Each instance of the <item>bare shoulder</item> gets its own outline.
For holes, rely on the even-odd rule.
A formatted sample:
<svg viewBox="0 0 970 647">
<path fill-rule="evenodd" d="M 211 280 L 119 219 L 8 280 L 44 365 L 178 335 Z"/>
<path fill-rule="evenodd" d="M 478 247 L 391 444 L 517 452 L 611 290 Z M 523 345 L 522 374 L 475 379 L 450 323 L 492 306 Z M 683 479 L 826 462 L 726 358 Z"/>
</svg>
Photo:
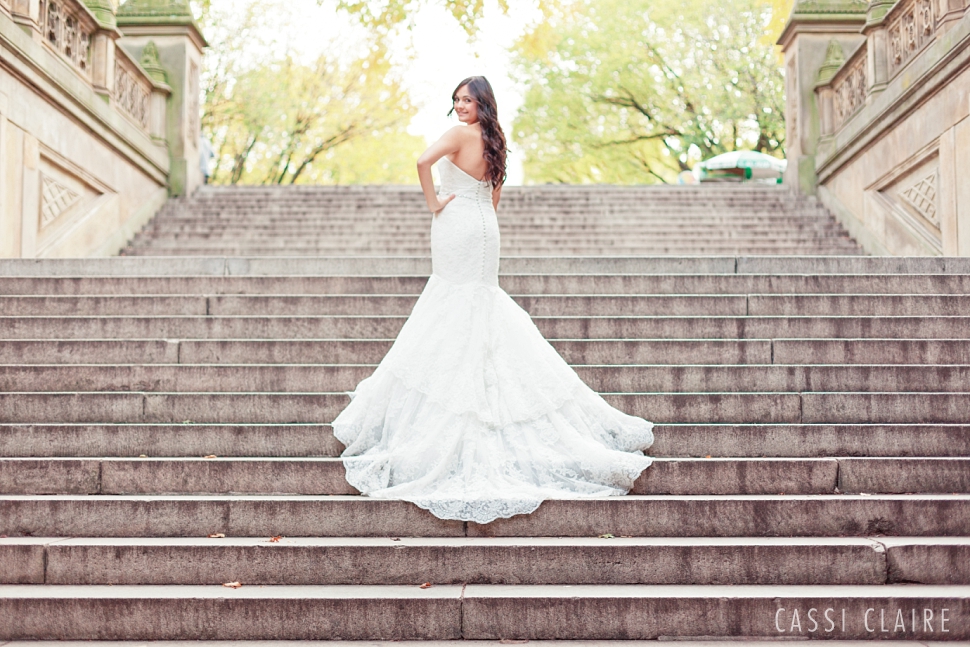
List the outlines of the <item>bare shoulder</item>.
<svg viewBox="0 0 970 647">
<path fill-rule="evenodd" d="M 459 125 L 451 128 L 442 135 L 441 139 L 446 140 L 459 142 L 464 141 L 467 136 L 466 127 Z"/>
</svg>

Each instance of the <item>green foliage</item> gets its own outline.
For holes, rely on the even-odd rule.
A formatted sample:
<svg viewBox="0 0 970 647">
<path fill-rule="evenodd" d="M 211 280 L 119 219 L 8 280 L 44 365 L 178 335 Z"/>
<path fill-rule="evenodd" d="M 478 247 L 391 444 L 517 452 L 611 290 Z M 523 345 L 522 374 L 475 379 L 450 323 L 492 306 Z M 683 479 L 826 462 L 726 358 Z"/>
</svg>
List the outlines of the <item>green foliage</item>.
<svg viewBox="0 0 970 647">
<path fill-rule="evenodd" d="M 207 63 L 203 131 L 211 140 L 216 153 L 212 181 L 221 184 L 367 183 L 414 182 L 414 161 L 424 147 L 424 139 L 406 134 L 405 128 L 414 111 L 404 90 L 392 76 L 387 54 L 379 45 L 372 44 L 357 55 L 342 51 L 342 56 L 322 56 L 308 63 L 291 53 L 279 53 L 279 45 L 259 42 L 261 15 L 268 8 L 253 1 L 247 13 L 227 28 L 218 29 L 218 16 L 210 14 L 218 40 Z"/>
<path fill-rule="evenodd" d="M 515 139 L 526 155 L 525 169 L 527 181 L 635 183 L 669 181 L 701 159 L 732 150 L 752 149 L 782 156 L 784 136 L 784 84 L 778 54 L 771 42 L 773 6 L 761 0 L 692 0 L 684 5 L 645 0 L 579 0 L 559 11 L 517 44 L 517 62 L 527 87 L 524 105 L 513 128 Z"/>
<path fill-rule="evenodd" d="M 484 15 L 486 0 L 339 0 L 339 7 L 357 15 L 364 24 L 385 31 L 400 25 L 410 25 L 409 18 L 423 6 L 430 4 L 436 4 L 445 8 L 470 35 L 477 31 L 477 21 Z M 508 0 L 493 0 L 500 11 L 507 12 L 509 8 Z"/>
</svg>

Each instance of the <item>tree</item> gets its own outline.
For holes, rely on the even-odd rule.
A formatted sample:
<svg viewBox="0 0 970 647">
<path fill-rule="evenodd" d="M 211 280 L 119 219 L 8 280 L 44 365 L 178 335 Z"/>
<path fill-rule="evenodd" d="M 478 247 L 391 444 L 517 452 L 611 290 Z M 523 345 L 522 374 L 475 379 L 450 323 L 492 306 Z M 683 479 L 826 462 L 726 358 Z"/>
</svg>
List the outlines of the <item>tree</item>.
<svg viewBox="0 0 970 647">
<path fill-rule="evenodd" d="M 782 156 L 784 140 L 784 87 L 780 60 L 767 32 L 774 10 L 762 0 L 693 0 L 685 6 L 639 0 L 577 0 L 517 44 L 518 66 L 527 83 L 526 100 L 514 127 L 515 138 L 526 154 L 526 174 L 529 181 L 588 182 L 668 182 L 700 159 L 742 147 Z"/>
<path fill-rule="evenodd" d="M 421 6 L 435 3 L 447 10 L 465 30 L 470 36 L 477 31 L 477 21 L 484 15 L 486 0 L 383 0 L 379 3 L 372 0 L 339 0 L 340 7 L 358 16 L 364 24 L 386 31 L 400 25 L 408 25 L 410 16 L 414 15 Z M 503 12 L 507 12 L 509 8 L 509 0 L 493 0 L 496 8 Z M 539 6 L 551 4 L 547 0 Z"/>
<path fill-rule="evenodd" d="M 335 55 L 322 55 L 306 62 L 298 52 L 288 51 L 264 25 L 267 12 L 275 10 L 272 2 L 248 2 L 243 13 L 222 14 L 210 8 L 207 30 L 213 45 L 207 59 L 203 128 L 217 152 L 211 181 L 226 184 L 360 183 L 413 182 L 413 162 L 424 146 L 422 138 L 408 135 L 405 130 L 414 110 L 394 75 L 386 52 L 378 39 L 358 44 L 357 51 L 340 51 Z"/>
</svg>

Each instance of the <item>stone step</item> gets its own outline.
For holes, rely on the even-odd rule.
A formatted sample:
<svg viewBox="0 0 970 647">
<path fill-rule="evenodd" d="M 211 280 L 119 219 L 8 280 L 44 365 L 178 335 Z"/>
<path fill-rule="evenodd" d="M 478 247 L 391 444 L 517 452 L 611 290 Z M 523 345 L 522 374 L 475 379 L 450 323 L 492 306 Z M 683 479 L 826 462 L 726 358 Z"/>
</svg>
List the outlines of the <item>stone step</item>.
<svg viewBox="0 0 970 647">
<path fill-rule="evenodd" d="M 811 276 L 838 274 L 970 274 L 970 258 L 962 257 L 764 256 L 750 257 L 714 256 L 651 257 L 647 256 L 619 257 L 510 257 L 506 255 L 500 260 L 503 274 L 802 274 Z M 431 260 L 426 250 L 416 257 L 311 257 L 303 258 L 190 257 L 177 259 L 144 257 L 66 259 L 5 259 L 0 265 L 0 276 L 125 276 L 161 276 L 242 275 L 251 276 L 416 275 L 426 277 L 431 273 Z"/>
<path fill-rule="evenodd" d="M 5 494 L 196 495 L 236 494 L 275 495 L 334 495 L 359 494 L 346 480 L 343 462 L 338 458 L 177 458 L 0 458 L 0 492 Z M 970 493 L 970 458 L 919 458 L 817 458 L 813 459 L 723 458 L 658 458 L 637 480 L 630 494 L 671 495 L 730 495 L 874 493 L 890 494 L 929 493 Z"/>
<path fill-rule="evenodd" d="M 0 495 L 0 534 L 11 536 L 138 537 L 204 537 L 217 533 L 238 537 L 267 537 L 281 535 L 291 537 L 485 537 L 597 537 L 602 534 L 644 537 L 711 537 L 800 536 L 823 537 L 860 536 L 965 536 L 970 534 L 970 494 L 708 495 L 630 495 L 616 497 L 546 501 L 532 514 L 497 520 L 486 525 L 439 519 L 411 503 L 358 496 L 148 495 L 7 495 Z"/>
<path fill-rule="evenodd" d="M 0 296 L 0 310 L 9 316 L 86 315 L 269 315 L 409 315 L 417 299 L 417 295 L 364 295 L 189 295 L 106 296 Z M 517 302 L 533 314 L 546 316 L 559 315 L 663 314 L 668 315 L 707 314 L 712 315 L 745 315 L 748 296 L 683 295 L 593 295 L 571 296 L 540 295 L 515 297 Z M 946 299 L 928 297 L 923 300 L 942 309 L 950 305 Z M 947 295 L 959 305 L 961 295 Z M 928 314 L 951 314 L 947 312 L 936 313 L 923 311 Z M 789 307 L 786 301 L 777 307 Z M 761 309 L 771 309 L 769 304 Z"/>
<path fill-rule="evenodd" d="M 254 233 L 297 235 L 304 233 L 311 227 L 315 236 L 353 233 L 387 237 L 390 232 L 412 236 L 427 235 L 426 227 L 421 227 L 422 221 L 390 220 L 382 219 L 378 222 L 360 220 L 355 217 L 342 220 L 327 218 L 316 219 L 312 224 L 298 220 L 255 220 L 238 221 L 226 219 L 184 218 L 156 221 L 141 231 L 142 236 L 159 234 L 173 237 L 193 235 L 202 235 L 218 237 Z M 722 220 L 669 222 L 665 219 L 638 219 L 629 223 L 598 220 L 581 220 L 550 223 L 508 216 L 500 224 L 503 239 L 525 239 L 552 234 L 558 238 L 574 236 L 623 236 L 627 234 L 639 236 L 649 233 L 664 235 L 681 235 L 685 233 L 713 233 L 712 229 L 728 224 Z M 844 236 L 844 230 L 829 222 L 797 219 L 786 220 L 766 220 L 750 218 L 731 219 L 731 229 L 716 232 L 719 237 L 773 237 L 802 236 L 807 234 Z"/>
<path fill-rule="evenodd" d="M 958 366 L 970 364 L 970 340 L 854 339 L 582 339 L 571 340 L 550 339 L 550 343 L 567 362 L 573 365 L 744 365 L 748 364 L 805 365 L 944 365 Z M 0 344 L 0 364 L 51 364 L 272 364 L 297 365 L 312 362 L 323 364 L 377 364 L 394 343 L 388 339 L 54 339 L 9 339 Z"/>
<path fill-rule="evenodd" d="M 837 293 L 863 294 L 970 294 L 970 275 L 736 275 L 732 274 L 664 275 L 546 275 L 522 274 L 500 276 L 500 287 L 513 294 L 531 295 L 542 294 L 669 294 L 674 295 L 715 294 L 719 295 Z M 420 293 L 428 279 L 421 276 L 274 276 L 191 276 L 113 277 L 8 277 L 0 281 L 0 294 L 28 296 L 54 295 L 61 296 L 100 295 L 199 295 L 348 294 L 411 295 Z"/>
<path fill-rule="evenodd" d="M 0 423 L 0 457 L 70 457 L 139 456 L 196 457 L 210 455 L 225 457 L 272 456 L 281 457 L 338 456 L 345 448 L 333 436 L 328 424 L 168 424 Z M 970 424 L 756 424 L 752 425 L 685 423 L 655 425 L 655 442 L 650 452 L 653 456 L 688 457 L 869 457 L 962 457 L 970 455 Z"/>
<path fill-rule="evenodd" d="M 229 231 L 220 228 L 199 232 L 184 232 L 180 230 L 157 231 L 143 246 L 160 247 L 173 247 L 199 245 L 246 245 L 288 247 L 341 247 L 350 250 L 359 247 L 368 249 L 382 247 L 386 249 L 427 245 L 429 238 L 428 231 L 384 231 L 377 233 L 344 228 L 332 231 L 315 231 L 311 234 L 294 227 L 290 229 L 268 226 L 262 229 Z M 704 244 L 762 245 L 766 244 L 791 245 L 802 243 L 810 245 L 818 238 L 820 232 L 788 233 L 750 231 L 723 233 L 716 230 L 692 229 L 679 232 L 668 232 L 649 229 L 644 231 L 608 232 L 537 233 L 511 232 L 502 234 L 502 243 L 508 247 L 555 246 L 615 247 L 652 246 L 660 238 L 665 246 L 673 246 L 704 239 Z"/>
<path fill-rule="evenodd" d="M 676 316 L 698 315 L 715 316 L 779 316 L 783 315 L 804 316 L 965 316 L 970 310 L 970 294 L 855 294 L 689 295 L 661 294 L 547 295 L 512 295 L 513 299 L 533 316 L 605 316 L 609 315 Z M 278 316 L 291 315 L 405 315 L 410 314 L 418 295 L 339 295 L 223 294 L 219 295 L 182 295 L 0 296 L 0 309 L 6 316 L 161 315 L 257 315 Z"/>
<path fill-rule="evenodd" d="M 246 586 L 384 585 L 447 584 L 657 584 L 700 585 L 721 584 L 838 585 L 933 584 L 962 585 L 970 584 L 970 540 L 962 537 L 920 538 L 619 538 L 283 538 L 273 543 L 266 538 L 82 538 L 28 538 L 0 539 L 0 584 L 93 585 L 217 585 L 238 580 Z"/>
<path fill-rule="evenodd" d="M 775 423 L 888 423 L 965 423 L 970 406 L 970 393 L 654 393 L 604 394 L 604 400 L 626 413 L 662 423 L 721 423 L 744 424 Z M 331 421 L 348 403 L 347 395 L 342 393 L 183 393 L 145 392 L 79 392 L 67 393 L 9 392 L 0 394 L 0 422 L 33 423 L 176 423 L 189 421 L 199 423 L 323 423 Z"/>
<path fill-rule="evenodd" d="M 532 320 L 547 339 L 713 340 L 718 339 L 856 339 L 870 337 L 881 340 L 896 339 L 902 344 L 908 339 L 921 339 L 929 344 L 926 348 L 944 349 L 943 342 L 957 344 L 945 351 L 944 357 L 960 347 L 962 340 L 970 339 L 970 316 L 858 317 L 848 316 L 820 317 L 593 316 L 546 317 L 536 316 Z M 0 339 L 10 340 L 73 339 L 223 339 L 302 340 L 317 339 L 324 331 L 330 339 L 391 339 L 397 337 L 406 316 L 349 316 L 86 316 L 48 316 L 0 317 Z M 7 363 L 19 361 L 34 363 L 27 355 L 11 359 L 0 344 L 0 360 Z M 703 362 L 697 356 L 688 361 Z M 134 362 L 155 361 L 135 358 Z"/>
<path fill-rule="evenodd" d="M 532 256 L 568 254 L 576 256 L 627 256 L 639 253 L 648 253 L 656 255 L 681 256 L 692 253 L 703 255 L 792 255 L 803 254 L 807 256 L 830 255 L 840 255 L 853 256 L 859 253 L 859 248 L 837 244 L 809 246 L 802 244 L 780 247 L 776 245 L 740 245 L 698 246 L 693 244 L 681 246 L 631 247 L 570 247 L 553 249 L 542 247 L 506 247 L 505 253 L 511 255 Z M 287 248 L 267 246 L 192 246 L 181 244 L 176 248 L 133 248 L 124 255 L 151 255 L 163 257 L 200 256 L 271 256 L 316 257 L 330 255 L 346 254 L 350 251 L 344 246 L 327 247 Z M 353 254 L 359 256 L 412 256 L 427 253 L 428 246 L 388 248 L 382 247 L 354 250 Z"/>
<path fill-rule="evenodd" d="M 897 638 L 963 640 L 970 638 L 970 629 L 958 620 L 970 612 L 966 587 L 938 585 L 759 586 L 598 585 L 468 585 L 436 585 L 423 590 L 417 586 L 247 586 L 227 591 L 223 586 L 68 586 L 11 585 L 0 587 L 0 612 L 12 620 L 0 633 L 1 639 L 142 640 L 299 640 L 326 638 L 344 640 L 646 640 L 704 636 L 738 637 L 752 641 L 785 636 L 855 639 Z"/>
<path fill-rule="evenodd" d="M 970 383 L 970 365 L 574 365 L 576 371 L 585 383 L 597 392 L 799 392 L 803 391 L 838 392 L 964 391 Z M 291 365 L 261 364 L 158 364 L 112 365 L 101 364 L 35 365 L 0 365 L 0 391 L 79 391 L 302 392 L 310 385 L 319 390 L 336 392 L 353 390 L 359 382 L 373 373 L 375 364 L 295 364 Z"/>
<path fill-rule="evenodd" d="M 303 364 L 309 361 L 331 364 L 378 363 L 393 345 L 393 339 L 269 340 L 183 340 L 161 339 L 91 340 L 77 339 L 51 340 L 5 340 L 0 346 L 0 362 L 7 364 L 18 362 L 34 364 L 129 364 L 137 363 L 190 364 Z M 714 364 L 771 364 L 772 344 L 770 340 L 550 340 L 552 344 L 567 362 L 574 364 L 669 364 L 679 362 Z M 970 348 L 970 340 L 943 341 L 954 349 Z M 938 345 L 919 343 L 917 350 L 946 350 Z M 905 361 L 906 357 L 896 355 L 898 360 Z"/>
</svg>

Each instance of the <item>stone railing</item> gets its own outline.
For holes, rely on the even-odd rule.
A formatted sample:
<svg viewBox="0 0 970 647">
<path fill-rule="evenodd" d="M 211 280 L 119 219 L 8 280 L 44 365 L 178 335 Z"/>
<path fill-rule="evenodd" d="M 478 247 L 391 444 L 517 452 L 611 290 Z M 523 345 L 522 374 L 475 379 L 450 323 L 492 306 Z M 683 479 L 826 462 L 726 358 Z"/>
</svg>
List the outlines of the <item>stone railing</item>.
<svg viewBox="0 0 970 647">
<path fill-rule="evenodd" d="M 833 119 L 832 126 L 833 130 L 838 130 L 860 109 L 865 102 L 867 93 L 867 49 L 864 43 L 845 63 L 832 79 L 832 96 L 833 106 L 831 111 Z"/>
<path fill-rule="evenodd" d="M 791 91 L 810 106 L 789 119 L 789 170 L 786 180 L 805 193 L 816 193 L 869 252 L 879 254 L 928 255 L 970 255 L 970 185 L 963 176 L 970 165 L 970 106 L 965 88 L 970 87 L 970 0 L 872 0 L 861 6 L 853 0 L 796 0 L 796 8 L 782 38 Z M 789 99 L 789 106 L 801 104 Z"/>
<path fill-rule="evenodd" d="M 115 54 L 114 81 L 112 100 L 121 112 L 130 118 L 143 130 L 148 132 L 151 121 L 151 96 L 153 89 L 152 81 L 136 62 L 131 58 L 123 48 L 117 48 Z"/>
<path fill-rule="evenodd" d="M 115 0 L 0 0 L 0 181 L 0 257 L 40 257 L 108 255 L 117 253 L 170 196 L 188 193 L 201 183 L 197 130 L 186 128 L 186 111 L 199 85 L 188 77 L 191 70 L 199 71 L 205 42 L 193 20 L 187 0 L 127 0 L 119 9 Z"/>
<path fill-rule="evenodd" d="M 87 79 L 91 79 L 91 47 L 94 34 L 100 29 L 98 22 L 82 3 L 72 0 L 40 0 L 39 6 L 40 30 L 44 43 L 64 58 Z"/>
<path fill-rule="evenodd" d="M 902 0 L 886 15 L 888 52 L 888 79 L 894 78 L 902 68 L 929 44 L 935 37 L 937 30 L 937 12 L 934 7 L 936 0 Z"/>
</svg>

